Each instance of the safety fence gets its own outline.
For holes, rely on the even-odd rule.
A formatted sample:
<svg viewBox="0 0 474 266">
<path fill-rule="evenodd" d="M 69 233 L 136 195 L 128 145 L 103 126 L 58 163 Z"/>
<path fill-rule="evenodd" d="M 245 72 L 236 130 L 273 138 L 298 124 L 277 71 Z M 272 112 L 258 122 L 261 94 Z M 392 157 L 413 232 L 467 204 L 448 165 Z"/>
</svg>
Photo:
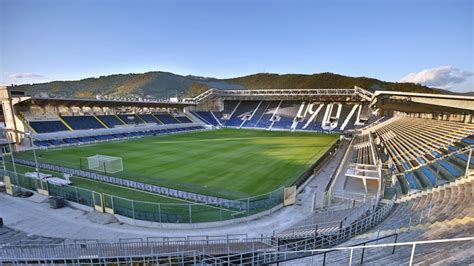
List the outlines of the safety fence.
<svg viewBox="0 0 474 266">
<path fill-rule="evenodd" d="M 81 251 L 84 255 L 77 257 L 65 257 L 51 258 L 42 255 L 43 250 L 39 247 L 33 247 L 37 249 L 36 256 L 22 257 L 18 256 L 19 247 L 10 247 L 9 253 L 3 252 L 0 248 L 0 262 L 10 263 L 14 265 L 23 264 L 51 264 L 55 263 L 77 265 L 75 264 L 104 265 L 114 264 L 165 265 L 257 265 L 266 264 L 275 261 L 271 258 L 279 257 L 281 262 L 297 259 L 307 257 L 303 264 L 324 265 L 330 264 L 338 265 L 370 263 L 384 264 L 387 262 L 411 265 L 415 262 L 422 262 L 426 255 L 426 249 L 433 251 L 441 251 L 444 245 L 456 243 L 460 244 L 474 241 L 474 237 L 403 242 L 397 242 L 398 234 L 387 237 L 367 241 L 346 247 L 311 249 L 307 246 L 295 251 L 256 249 L 250 256 L 241 253 L 216 256 L 197 250 L 174 251 L 165 253 L 152 252 L 153 245 L 149 245 L 148 253 L 138 255 L 127 245 L 118 246 L 118 255 L 103 256 L 105 249 L 95 250 L 82 245 Z M 31 250 L 27 248 L 21 252 L 28 254 Z M 123 251 L 128 249 L 128 255 Z M 72 250 L 69 254 L 73 255 Z"/>
<path fill-rule="evenodd" d="M 41 180 L 8 170 L 0 170 L 1 174 L 9 176 L 13 184 L 34 191 L 47 191 L 48 196 L 55 196 L 62 197 L 69 201 L 92 207 L 101 210 L 134 219 L 154 222 L 169 223 L 193 223 L 222 221 L 249 216 L 262 211 L 270 209 L 282 203 L 283 199 L 283 188 L 272 193 L 270 199 L 266 198 L 260 201 L 258 197 L 246 199 L 245 209 L 237 209 L 220 207 L 198 203 L 182 201 L 184 203 L 165 203 L 134 200 L 86 189 L 71 185 L 65 186 Z"/>
</svg>

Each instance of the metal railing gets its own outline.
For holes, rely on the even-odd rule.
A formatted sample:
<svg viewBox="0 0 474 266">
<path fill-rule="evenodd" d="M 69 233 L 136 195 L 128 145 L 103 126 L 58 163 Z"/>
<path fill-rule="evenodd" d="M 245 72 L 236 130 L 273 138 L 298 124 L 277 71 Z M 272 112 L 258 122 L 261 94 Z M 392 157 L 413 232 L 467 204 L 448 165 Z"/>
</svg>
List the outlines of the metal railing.
<svg viewBox="0 0 474 266">
<path fill-rule="evenodd" d="M 0 170 L 0 174 L 10 176 L 13 184 L 29 190 L 36 191 L 42 190 L 47 191 L 49 196 L 58 196 L 70 201 L 94 208 L 97 206 L 112 210 L 115 214 L 134 219 L 148 221 L 163 223 L 193 223 L 222 221 L 244 217 L 247 217 L 262 211 L 269 210 L 276 206 L 280 205 L 283 200 L 283 188 L 265 195 L 244 199 L 245 208 L 241 209 L 233 208 L 228 208 L 192 202 L 174 203 L 163 203 L 147 201 L 134 200 L 78 187 L 72 185 L 64 186 L 51 183 L 10 171 Z"/>
<path fill-rule="evenodd" d="M 352 265 L 355 260 L 354 255 L 354 251 L 358 250 L 362 250 L 360 261 L 361 265 L 364 261 L 364 251 L 371 249 L 375 249 L 390 248 L 390 253 L 386 255 L 389 256 L 395 253 L 396 249 L 404 246 L 411 247 L 410 256 L 398 257 L 393 257 L 392 262 L 401 263 L 407 261 L 409 265 L 412 265 L 415 258 L 416 248 L 423 245 L 436 244 L 459 242 L 474 241 L 474 237 L 465 237 L 461 238 L 429 240 L 405 242 L 397 242 L 396 240 L 392 243 L 379 244 L 365 245 L 369 242 L 348 247 L 340 247 L 325 249 L 304 250 L 292 251 L 281 250 L 267 253 L 262 256 L 265 257 L 283 257 L 282 261 L 286 261 L 306 257 L 323 255 L 323 261 L 321 264 L 325 265 L 326 261 L 326 257 L 329 252 L 340 251 L 348 251 L 348 264 Z M 383 238 L 368 241 L 371 242 L 378 241 Z M 345 253 L 343 252 L 339 252 L 339 256 Z M 259 261 L 256 264 L 265 262 Z M 376 258 L 382 260 L 384 258 Z M 396 233 L 394 236 L 398 236 Z M 300 255 L 297 254 L 304 254 Z"/>
</svg>

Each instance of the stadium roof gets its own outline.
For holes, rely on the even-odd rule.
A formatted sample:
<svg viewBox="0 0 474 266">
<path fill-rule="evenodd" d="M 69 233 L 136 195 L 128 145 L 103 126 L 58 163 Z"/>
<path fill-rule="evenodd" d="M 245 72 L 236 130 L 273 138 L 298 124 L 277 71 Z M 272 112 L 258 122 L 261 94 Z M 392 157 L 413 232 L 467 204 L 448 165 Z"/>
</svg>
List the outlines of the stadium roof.
<svg viewBox="0 0 474 266">
<path fill-rule="evenodd" d="M 456 113 L 474 113 L 474 97 L 470 96 L 443 94 L 412 93 L 408 92 L 382 91 L 376 91 L 372 100 L 371 106 L 382 109 L 413 113 L 439 113 L 443 112 Z"/>
<path fill-rule="evenodd" d="M 188 106 L 195 105 L 195 103 L 191 102 L 183 102 L 161 101 L 141 101 L 119 100 L 113 100 L 91 99 L 69 98 L 50 98 L 36 97 L 32 97 L 24 101 L 24 103 L 31 103 L 37 105 L 49 105 L 84 106 L 95 106 L 99 107 L 114 106 L 126 106 L 147 107 L 170 108 L 180 108 Z"/>
<path fill-rule="evenodd" d="M 354 88 L 337 88 L 315 89 L 254 89 L 232 90 L 210 89 L 191 99 L 192 102 L 201 103 L 219 97 L 231 100 L 308 100 L 312 100 L 343 101 L 347 100 L 370 101 L 373 95 L 370 91 L 355 86 Z"/>
</svg>

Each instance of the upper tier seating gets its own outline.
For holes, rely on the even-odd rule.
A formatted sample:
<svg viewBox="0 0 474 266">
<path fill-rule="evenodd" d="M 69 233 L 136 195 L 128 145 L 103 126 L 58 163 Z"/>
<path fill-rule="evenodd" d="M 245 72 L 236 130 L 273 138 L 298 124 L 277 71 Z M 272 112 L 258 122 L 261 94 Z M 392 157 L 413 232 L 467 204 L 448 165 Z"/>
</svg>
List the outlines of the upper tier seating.
<svg viewBox="0 0 474 266">
<path fill-rule="evenodd" d="M 123 122 L 129 125 L 138 124 L 143 124 L 145 123 L 141 118 L 134 114 L 119 114 L 121 115 L 117 115 Z"/>
<path fill-rule="evenodd" d="M 181 123 L 192 123 L 192 122 L 188 117 L 184 116 L 176 116 L 175 118 Z"/>
<path fill-rule="evenodd" d="M 89 116 L 85 115 L 83 116 L 62 116 L 63 120 L 72 128 L 76 130 L 87 129 L 93 129 L 104 128 L 104 126 L 93 116 Z"/>
<path fill-rule="evenodd" d="M 96 117 L 100 119 L 107 127 L 112 128 L 116 126 L 123 126 L 124 124 L 117 116 L 113 115 L 97 115 Z"/>
<path fill-rule="evenodd" d="M 62 121 L 57 120 L 55 121 L 30 121 L 29 124 L 35 131 L 37 133 L 45 133 L 63 131 L 69 131 L 69 130 L 64 124 Z"/>
<path fill-rule="evenodd" d="M 160 124 L 162 123 L 151 114 L 141 114 L 139 115 L 138 115 L 144 122 L 149 123 L 155 123 Z"/>
<path fill-rule="evenodd" d="M 157 114 L 154 114 L 154 115 L 161 123 L 166 124 L 176 124 L 181 123 L 178 120 L 171 115 L 167 113 L 161 113 Z"/>
</svg>

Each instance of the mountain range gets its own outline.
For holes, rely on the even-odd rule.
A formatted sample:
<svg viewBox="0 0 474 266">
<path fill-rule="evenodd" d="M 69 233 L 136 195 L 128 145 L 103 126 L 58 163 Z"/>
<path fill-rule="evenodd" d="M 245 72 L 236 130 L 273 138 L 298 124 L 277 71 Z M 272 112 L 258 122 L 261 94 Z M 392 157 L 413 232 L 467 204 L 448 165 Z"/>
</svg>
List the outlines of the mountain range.
<svg viewBox="0 0 474 266">
<path fill-rule="evenodd" d="M 381 90 L 430 93 L 453 93 L 449 91 L 411 83 L 388 82 L 368 77 L 351 77 L 332 73 L 304 74 L 281 74 L 261 73 L 229 79 L 219 79 L 210 77 L 184 76 L 167 72 L 156 71 L 138 74 L 117 74 L 73 81 L 55 81 L 44 83 L 17 85 L 18 88 L 26 89 L 32 95 L 47 95 L 51 97 L 78 97 L 91 98 L 97 95 L 112 97 L 137 97 L 168 98 L 176 95 L 190 97 L 194 96 L 210 88 L 225 89 L 307 89 L 330 88 L 352 88 L 356 86 L 372 91 Z"/>
</svg>

